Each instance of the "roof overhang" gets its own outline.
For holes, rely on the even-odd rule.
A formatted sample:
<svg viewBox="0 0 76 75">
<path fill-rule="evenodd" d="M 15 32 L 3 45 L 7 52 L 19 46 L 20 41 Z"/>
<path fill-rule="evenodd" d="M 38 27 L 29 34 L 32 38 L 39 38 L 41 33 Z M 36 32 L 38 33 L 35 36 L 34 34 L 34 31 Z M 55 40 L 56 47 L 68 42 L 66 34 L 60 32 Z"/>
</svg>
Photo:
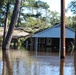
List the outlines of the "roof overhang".
<svg viewBox="0 0 76 75">
<path fill-rule="evenodd" d="M 61 31 L 60 27 L 51 27 L 53 28 L 49 28 L 45 30 L 40 32 L 33 35 L 32 37 L 37 38 L 60 38 L 61 36 Z M 75 31 L 74 31 L 71 29 L 67 27 L 66 26 L 65 33 L 65 38 L 75 38 Z"/>
</svg>

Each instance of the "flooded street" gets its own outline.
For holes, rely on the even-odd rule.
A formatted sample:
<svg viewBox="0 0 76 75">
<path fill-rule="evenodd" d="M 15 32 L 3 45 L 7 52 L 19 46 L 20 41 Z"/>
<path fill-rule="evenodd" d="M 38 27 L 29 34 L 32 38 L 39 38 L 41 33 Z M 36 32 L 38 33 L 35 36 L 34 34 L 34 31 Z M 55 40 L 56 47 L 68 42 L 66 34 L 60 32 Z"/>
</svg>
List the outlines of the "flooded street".
<svg viewBox="0 0 76 75">
<path fill-rule="evenodd" d="M 64 63 L 63 61 L 64 67 L 62 64 L 62 68 L 65 70 L 61 70 L 62 73 L 60 73 L 60 63 L 59 55 L 57 54 L 46 55 L 44 54 L 45 55 L 40 55 L 36 56 L 31 54 L 30 56 L 30 52 L 24 51 L 11 51 L 10 55 L 11 53 L 11 58 L 13 70 L 13 75 L 75 75 L 75 69 L 74 71 L 75 67 L 74 64 L 74 60 L 73 56 L 68 56 L 70 55 L 66 56 L 66 59 Z M 1 56 L 1 51 L 0 53 L 0 75 L 2 75 L 3 64 Z"/>
</svg>

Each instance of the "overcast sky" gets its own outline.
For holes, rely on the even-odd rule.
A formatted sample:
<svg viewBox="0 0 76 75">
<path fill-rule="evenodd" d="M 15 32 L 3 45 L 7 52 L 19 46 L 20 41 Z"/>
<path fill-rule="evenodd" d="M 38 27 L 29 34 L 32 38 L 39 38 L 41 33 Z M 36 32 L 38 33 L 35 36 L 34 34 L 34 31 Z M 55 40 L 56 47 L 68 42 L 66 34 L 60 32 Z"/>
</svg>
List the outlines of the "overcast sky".
<svg viewBox="0 0 76 75">
<path fill-rule="evenodd" d="M 56 11 L 60 13 L 60 7 L 61 9 L 60 1 L 62 0 L 41 0 L 48 3 L 50 7 L 51 12 L 52 11 Z M 67 8 L 69 3 L 73 0 L 65 0 L 65 8 Z M 69 12 L 65 14 L 68 16 L 70 16 L 68 15 L 72 16 L 71 12 L 69 10 Z"/>
</svg>

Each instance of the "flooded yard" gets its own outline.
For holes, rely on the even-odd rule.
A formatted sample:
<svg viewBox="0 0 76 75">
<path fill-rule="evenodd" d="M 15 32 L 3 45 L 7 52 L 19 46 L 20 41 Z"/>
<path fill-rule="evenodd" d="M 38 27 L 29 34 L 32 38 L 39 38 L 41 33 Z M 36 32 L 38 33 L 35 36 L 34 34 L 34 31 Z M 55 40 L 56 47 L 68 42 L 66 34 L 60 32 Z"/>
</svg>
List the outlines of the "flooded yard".
<svg viewBox="0 0 76 75">
<path fill-rule="evenodd" d="M 26 51 L 11 51 L 10 54 L 11 54 L 11 58 L 13 71 L 13 75 L 75 75 L 75 70 L 74 61 L 74 57 L 71 55 L 67 55 L 65 61 L 61 63 L 63 63 L 61 67 L 62 67 L 62 70 L 60 70 L 60 61 L 59 54 L 54 54 L 54 53 L 49 55 L 45 55 L 45 53 L 39 55 L 39 53 L 36 57 L 35 53 L 33 56 L 33 53 Z M 0 75 L 2 75 L 3 65 L 2 59 L 1 56 L 1 51 L 0 54 Z"/>
</svg>

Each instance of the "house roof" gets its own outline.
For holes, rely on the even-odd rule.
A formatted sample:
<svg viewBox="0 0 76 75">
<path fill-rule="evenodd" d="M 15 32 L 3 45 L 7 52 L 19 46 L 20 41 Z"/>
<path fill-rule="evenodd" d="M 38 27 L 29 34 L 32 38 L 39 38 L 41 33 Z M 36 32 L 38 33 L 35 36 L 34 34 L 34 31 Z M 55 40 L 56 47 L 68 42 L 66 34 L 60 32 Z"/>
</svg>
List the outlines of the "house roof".
<svg viewBox="0 0 76 75">
<path fill-rule="evenodd" d="M 22 37 L 30 35 L 28 34 L 30 33 L 26 32 L 23 30 L 19 28 L 15 28 L 13 33 L 13 37 Z M 4 36 L 3 35 L 3 32 L 4 28 L 2 27 L 0 27 L 0 37 Z"/>
<path fill-rule="evenodd" d="M 44 38 L 42 37 L 47 38 L 60 38 L 60 32 L 61 34 L 60 30 L 61 26 L 60 28 L 60 24 L 58 24 L 54 26 L 49 28 L 37 33 L 32 36 L 33 37 Z M 66 29 L 65 33 L 65 37 L 68 38 L 74 38 L 75 36 L 75 31 L 71 28 L 67 26 L 66 25 L 66 28 L 65 31 Z"/>
<path fill-rule="evenodd" d="M 29 35 L 30 34 L 22 30 L 14 30 L 13 35 L 13 37 L 24 37 Z"/>
</svg>

